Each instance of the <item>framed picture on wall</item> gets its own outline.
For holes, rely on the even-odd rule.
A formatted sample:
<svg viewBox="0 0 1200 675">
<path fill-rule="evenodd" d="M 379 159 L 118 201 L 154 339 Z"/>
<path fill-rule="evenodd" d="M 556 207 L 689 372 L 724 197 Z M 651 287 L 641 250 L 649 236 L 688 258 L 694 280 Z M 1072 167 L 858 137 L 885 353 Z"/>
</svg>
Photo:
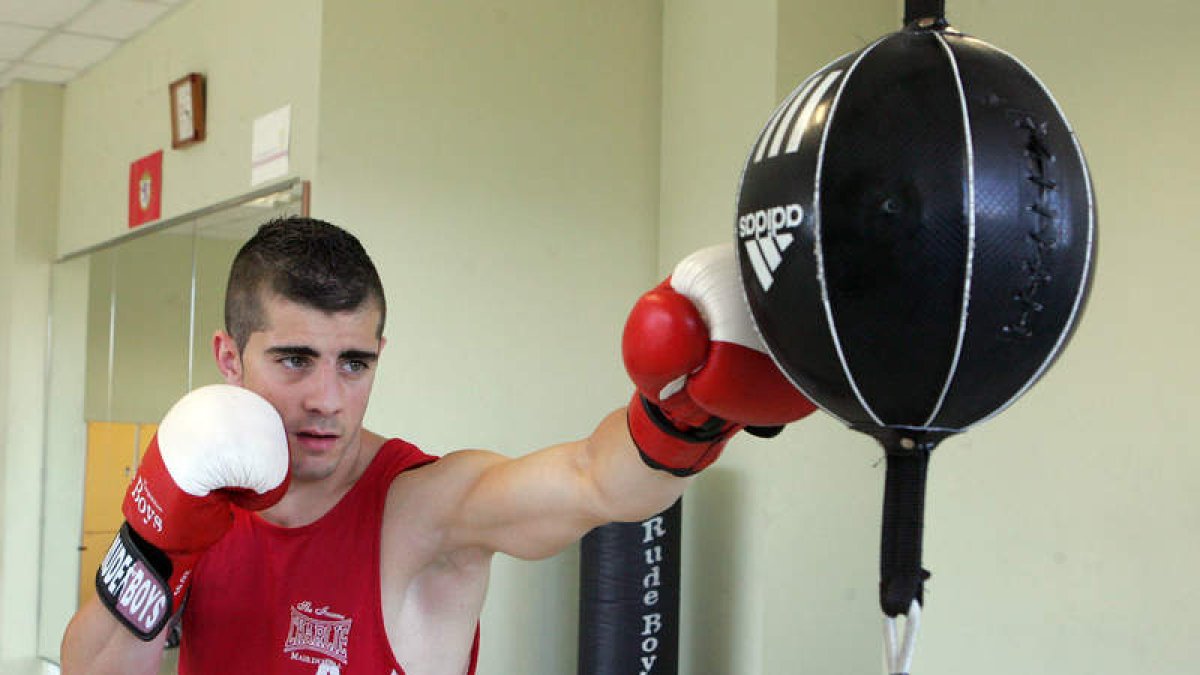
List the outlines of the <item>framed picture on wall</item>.
<svg viewBox="0 0 1200 675">
<path fill-rule="evenodd" d="M 177 149 L 201 142 L 205 137 L 205 77 L 199 73 L 191 73 L 169 84 L 170 94 L 172 137 L 172 147 Z"/>
</svg>

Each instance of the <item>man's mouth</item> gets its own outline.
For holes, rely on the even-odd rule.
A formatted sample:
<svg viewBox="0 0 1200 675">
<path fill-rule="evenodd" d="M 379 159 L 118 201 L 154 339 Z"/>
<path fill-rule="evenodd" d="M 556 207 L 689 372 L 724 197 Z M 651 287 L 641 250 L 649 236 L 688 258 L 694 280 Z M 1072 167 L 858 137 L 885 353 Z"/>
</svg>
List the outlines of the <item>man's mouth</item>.
<svg viewBox="0 0 1200 675">
<path fill-rule="evenodd" d="M 304 449 L 321 451 L 331 449 L 336 443 L 340 436 L 336 433 L 317 430 L 302 430 L 295 433 L 296 440 Z"/>
</svg>

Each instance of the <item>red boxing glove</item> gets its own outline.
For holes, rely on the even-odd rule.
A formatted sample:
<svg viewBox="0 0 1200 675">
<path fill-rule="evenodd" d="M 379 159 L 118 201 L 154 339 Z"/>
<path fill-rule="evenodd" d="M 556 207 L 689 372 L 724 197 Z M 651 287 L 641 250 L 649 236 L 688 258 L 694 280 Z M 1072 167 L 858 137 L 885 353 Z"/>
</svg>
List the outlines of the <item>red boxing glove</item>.
<svg viewBox="0 0 1200 675">
<path fill-rule="evenodd" d="M 178 400 L 163 419 L 126 494 L 123 509 L 126 521 L 97 572 L 96 587 L 101 600 L 123 624 L 142 640 L 153 640 L 179 608 L 190 584 L 190 573 L 202 553 L 224 536 L 233 524 L 232 505 L 259 511 L 280 501 L 287 490 L 289 461 L 287 437 L 280 417 L 270 403 L 247 389 L 228 385 L 213 385 L 197 389 Z"/>
<path fill-rule="evenodd" d="M 668 279 L 638 300 L 626 323 L 621 345 L 625 366 L 638 391 L 628 410 L 630 433 L 648 465 L 682 476 L 694 474 L 714 462 L 731 436 L 742 428 L 773 436 L 781 427 L 813 412 L 815 406 L 783 376 L 763 346 L 744 296 L 733 245 L 721 245 L 699 251 L 682 260 Z"/>
</svg>

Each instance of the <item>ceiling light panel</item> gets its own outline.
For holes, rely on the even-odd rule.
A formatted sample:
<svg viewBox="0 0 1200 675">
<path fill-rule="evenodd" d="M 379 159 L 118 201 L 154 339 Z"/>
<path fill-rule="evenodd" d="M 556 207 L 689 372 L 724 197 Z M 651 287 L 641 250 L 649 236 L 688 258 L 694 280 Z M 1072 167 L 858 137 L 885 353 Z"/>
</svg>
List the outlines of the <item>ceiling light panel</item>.
<svg viewBox="0 0 1200 675">
<path fill-rule="evenodd" d="M 17 59 L 47 34 L 46 30 L 6 24 L 0 24 L 0 59 Z"/>
<path fill-rule="evenodd" d="M 69 32 L 100 36 L 121 40 L 125 40 L 142 31 L 170 9 L 169 5 L 128 0 L 101 0 L 90 7 L 65 27 Z"/>
<path fill-rule="evenodd" d="M 116 40 L 71 34 L 57 34 L 30 52 L 24 60 L 33 64 L 55 66 L 76 69 L 81 69 L 99 61 L 109 54 L 119 44 Z"/>
<path fill-rule="evenodd" d="M 13 23 L 25 26 L 49 28 L 59 26 L 76 16 L 92 0 L 0 0 L 0 22 Z"/>
</svg>

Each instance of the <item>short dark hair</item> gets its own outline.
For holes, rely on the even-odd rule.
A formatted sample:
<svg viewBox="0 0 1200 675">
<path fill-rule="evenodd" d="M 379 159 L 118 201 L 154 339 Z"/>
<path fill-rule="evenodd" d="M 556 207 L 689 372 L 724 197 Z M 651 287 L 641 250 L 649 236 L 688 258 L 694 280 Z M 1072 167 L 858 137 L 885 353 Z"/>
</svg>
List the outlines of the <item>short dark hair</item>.
<svg viewBox="0 0 1200 675">
<path fill-rule="evenodd" d="M 370 300 L 377 301 L 381 314 L 376 336 L 381 338 L 386 314 L 386 303 L 381 282 L 375 267 L 359 240 L 343 229 L 321 220 L 295 216 L 271 220 L 260 227 L 255 235 L 241 247 L 232 264 L 225 297 L 225 329 L 234 339 L 241 353 L 252 332 L 266 328 L 262 300 L 266 292 L 277 294 L 291 301 L 330 313 L 357 309 Z"/>
</svg>

